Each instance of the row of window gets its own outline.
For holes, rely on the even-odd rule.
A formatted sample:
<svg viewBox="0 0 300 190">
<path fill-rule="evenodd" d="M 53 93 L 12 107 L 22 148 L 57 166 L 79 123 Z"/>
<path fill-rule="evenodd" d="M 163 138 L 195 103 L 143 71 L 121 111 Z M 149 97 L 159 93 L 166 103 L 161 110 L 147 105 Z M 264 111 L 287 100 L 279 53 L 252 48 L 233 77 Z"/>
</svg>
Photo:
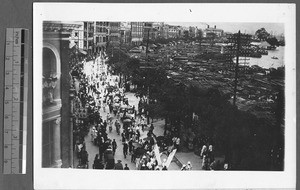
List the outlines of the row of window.
<svg viewBox="0 0 300 190">
<path fill-rule="evenodd" d="M 99 27 L 101 28 L 97 27 L 96 30 L 97 33 L 108 33 L 108 30 L 105 28 Z"/>
<path fill-rule="evenodd" d="M 96 22 L 96 25 L 105 26 L 109 26 L 109 22 Z"/>
<path fill-rule="evenodd" d="M 93 32 L 88 32 L 90 33 L 84 32 L 84 38 L 86 38 L 88 33 L 88 37 L 94 37 L 93 36 Z"/>
<path fill-rule="evenodd" d="M 96 43 L 103 42 L 107 42 L 108 40 L 108 36 L 102 36 L 104 37 L 100 36 L 97 36 L 95 37 Z"/>
<path fill-rule="evenodd" d="M 143 35 L 141 34 L 132 34 L 132 38 L 143 38 Z"/>
<path fill-rule="evenodd" d="M 132 30 L 130 31 L 135 32 L 142 32 L 143 30 L 143 28 L 139 28 L 141 27 L 137 28 L 132 28 Z"/>
</svg>

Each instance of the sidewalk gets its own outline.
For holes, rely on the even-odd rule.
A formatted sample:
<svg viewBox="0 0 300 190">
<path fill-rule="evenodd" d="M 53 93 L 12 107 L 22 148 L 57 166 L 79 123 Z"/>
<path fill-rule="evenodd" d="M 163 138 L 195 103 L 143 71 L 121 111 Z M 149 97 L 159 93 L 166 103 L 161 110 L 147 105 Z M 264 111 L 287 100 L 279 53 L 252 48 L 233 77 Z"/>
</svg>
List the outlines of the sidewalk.
<svg viewBox="0 0 300 190">
<path fill-rule="evenodd" d="M 202 170 L 202 159 L 200 159 L 200 156 L 198 156 L 192 152 L 176 152 L 176 153 L 172 162 L 176 163 L 178 166 L 179 167 L 181 168 L 183 164 L 187 164 L 188 161 L 190 161 L 193 167 L 193 170 Z M 158 136 L 163 136 L 164 132 L 164 128 L 165 122 L 163 119 L 158 119 L 160 120 L 154 120 L 153 124 L 154 126 L 154 134 Z M 147 131 L 145 131 L 142 135 L 142 137 L 146 137 Z"/>
<path fill-rule="evenodd" d="M 175 156 L 178 160 L 181 165 L 180 167 L 182 167 L 183 164 L 187 164 L 188 161 L 190 161 L 192 165 L 193 168 L 191 169 L 196 170 L 202 170 L 202 159 L 200 159 L 200 157 L 195 154 L 193 153 L 195 152 L 187 152 L 189 153 L 183 152 L 177 152 L 175 155 Z"/>
</svg>

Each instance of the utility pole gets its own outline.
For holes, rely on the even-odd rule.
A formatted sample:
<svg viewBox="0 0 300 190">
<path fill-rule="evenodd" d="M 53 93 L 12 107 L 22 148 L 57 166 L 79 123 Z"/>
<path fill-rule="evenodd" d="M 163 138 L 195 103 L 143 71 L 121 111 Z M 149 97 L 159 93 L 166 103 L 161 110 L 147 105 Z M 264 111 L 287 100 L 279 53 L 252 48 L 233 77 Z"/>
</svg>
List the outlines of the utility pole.
<svg viewBox="0 0 300 190">
<path fill-rule="evenodd" d="M 149 103 L 150 93 L 150 89 L 148 85 L 147 94 L 147 104 L 149 108 Z M 147 109 L 147 123 L 149 126 L 150 123 L 149 112 Z"/>
<path fill-rule="evenodd" d="M 150 29 L 148 29 L 147 34 L 147 38 L 146 51 L 146 60 L 148 63 L 148 53 L 149 39 L 149 35 Z"/>
<path fill-rule="evenodd" d="M 235 73 L 234 89 L 234 93 L 233 104 L 235 107 L 236 103 L 236 95 L 237 91 L 238 75 L 239 59 L 240 43 L 240 32 L 239 30 L 237 37 L 237 43 L 236 58 Z"/>
<path fill-rule="evenodd" d="M 244 56 L 245 56 L 245 65 L 246 63 L 246 57 L 251 55 L 251 49 L 249 49 L 250 45 L 250 43 L 251 35 L 245 34 L 241 34 L 239 30 L 239 32 L 235 34 L 233 34 L 231 38 L 229 38 L 231 42 L 235 44 L 235 45 L 232 46 L 231 52 L 233 52 L 229 55 L 230 57 L 228 58 L 236 57 L 235 70 L 234 90 L 234 94 L 233 103 L 234 107 L 236 105 L 237 91 L 238 78 L 239 66 L 239 57 Z"/>
<path fill-rule="evenodd" d="M 149 39 L 150 28 L 148 28 L 147 34 L 147 38 L 146 53 L 146 61 L 148 65 L 148 53 Z M 150 91 L 150 88 L 148 84 L 147 94 L 148 98 L 147 96 L 147 105 L 149 106 Z M 148 126 L 150 122 L 149 114 L 149 112 L 147 109 L 147 122 Z"/>
</svg>

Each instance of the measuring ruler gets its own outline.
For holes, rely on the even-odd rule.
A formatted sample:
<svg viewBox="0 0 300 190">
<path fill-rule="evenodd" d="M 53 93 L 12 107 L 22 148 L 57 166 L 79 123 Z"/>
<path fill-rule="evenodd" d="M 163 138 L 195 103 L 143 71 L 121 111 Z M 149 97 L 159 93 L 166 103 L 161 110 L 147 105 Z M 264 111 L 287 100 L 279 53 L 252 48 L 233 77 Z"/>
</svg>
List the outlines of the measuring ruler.
<svg viewBox="0 0 300 190">
<path fill-rule="evenodd" d="M 3 136 L 4 144 L 3 174 L 17 174 L 26 173 L 26 157 L 27 123 L 28 76 L 28 52 L 29 48 L 28 39 L 28 30 L 20 28 L 6 28 L 6 39 L 5 62 L 5 68 L 4 73 L 5 77 L 4 96 L 4 131 Z"/>
</svg>

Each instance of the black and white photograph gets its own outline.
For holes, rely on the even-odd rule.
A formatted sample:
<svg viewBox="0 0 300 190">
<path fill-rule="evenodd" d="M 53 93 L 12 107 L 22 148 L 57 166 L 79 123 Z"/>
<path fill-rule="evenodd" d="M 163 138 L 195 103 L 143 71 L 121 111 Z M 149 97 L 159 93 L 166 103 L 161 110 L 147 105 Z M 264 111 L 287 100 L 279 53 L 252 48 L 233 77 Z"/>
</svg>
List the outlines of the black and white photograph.
<svg viewBox="0 0 300 190">
<path fill-rule="evenodd" d="M 34 16 L 36 28 L 34 32 L 34 104 L 35 132 L 34 164 L 38 171 L 48 171 L 54 175 L 57 171 L 70 173 L 69 178 L 78 179 L 83 175 L 81 187 L 88 188 L 171 188 L 181 183 L 179 187 L 204 188 L 214 188 L 236 187 L 232 184 L 224 185 L 219 181 L 236 180 L 246 173 L 247 187 L 258 187 L 249 185 L 252 177 L 257 179 L 259 175 L 282 175 L 284 179 L 289 178 L 288 173 L 293 173 L 295 148 L 295 107 L 294 82 L 295 71 L 294 36 L 292 36 L 293 23 L 287 11 L 293 9 L 287 5 L 266 5 L 252 5 L 254 9 L 250 11 L 243 6 L 233 5 L 239 11 L 230 14 L 224 10 L 232 5 L 208 4 L 206 8 L 200 4 L 170 4 L 174 9 L 166 9 L 167 5 L 157 4 L 130 6 L 123 4 L 49 4 L 41 3 L 36 5 Z M 85 185 L 84 179 L 93 180 L 95 172 L 104 176 L 103 183 L 116 183 L 115 179 L 122 184 Z M 62 175 L 62 180 L 49 186 L 60 188 L 66 176 Z M 206 186 L 196 179 L 214 178 Z M 129 186 L 137 176 L 140 184 L 133 187 Z M 165 178 L 172 185 L 156 182 Z M 148 186 L 147 178 L 154 179 L 153 184 Z M 43 185 L 45 178 L 35 183 Z M 51 11 L 60 14 L 52 17 Z M 246 11 L 239 20 L 236 18 Z M 182 182 L 190 183 L 186 187 Z M 270 10 L 278 10 L 277 14 Z M 214 12 L 213 17 L 208 11 Z M 70 176 L 76 174 L 75 178 Z"/>
</svg>

